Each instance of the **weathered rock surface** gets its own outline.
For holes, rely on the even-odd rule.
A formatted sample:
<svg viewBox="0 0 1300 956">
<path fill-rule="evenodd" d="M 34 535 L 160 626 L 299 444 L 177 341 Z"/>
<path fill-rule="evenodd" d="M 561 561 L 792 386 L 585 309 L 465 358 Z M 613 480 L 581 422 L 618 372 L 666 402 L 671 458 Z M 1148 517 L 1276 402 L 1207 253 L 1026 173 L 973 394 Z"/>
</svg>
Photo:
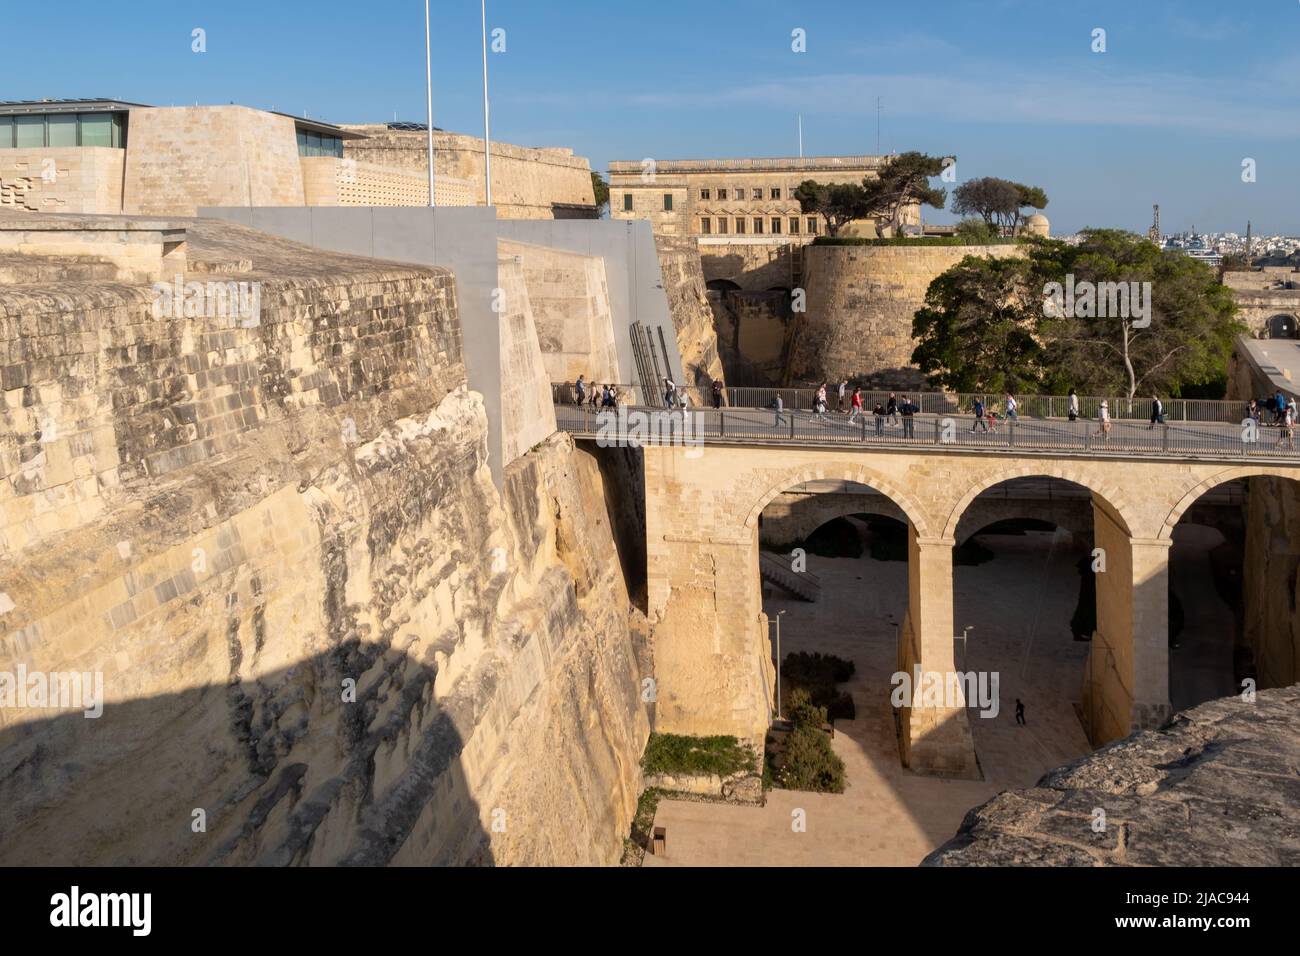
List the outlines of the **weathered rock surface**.
<svg viewBox="0 0 1300 956">
<path fill-rule="evenodd" d="M 675 329 L 684 368 L 682 373 L 683 383 L 704 389 L 706 394 L 714 380 L 724 380 L 723 366 L 719 355 L 713 312 L 708 300 L 698 244 L 693 237 L 676 237 L 656 235 L 655 242 L 664 288 Z"/>
<path fill-rule="evenodd" d="M 1162 729 L 1137 733 L 1044 776 L 1034 789 L 1004 792 L 968 814 L 956 836 L 924 859 L 925 866 L 1300 866 L 1300 685 L 1296 686 L 1260 692 L 1252 705 L 1235 696 L 1209 702 L 1174 716 Z M 1105 827 L 1093 828 L 1104 812 Z"/>
<path fill-rule="evenodd" d="M 100 673 L 105 697 L 102 717 L 32 706 L 0 708 L 0 864 L 613 864 L 635 809 L 648 724 L 628 599 L 599 462 L 564 436 L 554 435 L 508 466 L 499 491 L 486 464 L 486 418 L 480 397 L 466 388 L 454 287 L 447 272 L 333 255 L 210 222 L 193 227 L 190 263 L 240 262 L 238 279 L 262 283 L 261 319 L 153 317 L 147 288 L 93 281 L 0 288 L 0 337 L 7 359 L 0 451 L 0 672 Z"/>
</svg>

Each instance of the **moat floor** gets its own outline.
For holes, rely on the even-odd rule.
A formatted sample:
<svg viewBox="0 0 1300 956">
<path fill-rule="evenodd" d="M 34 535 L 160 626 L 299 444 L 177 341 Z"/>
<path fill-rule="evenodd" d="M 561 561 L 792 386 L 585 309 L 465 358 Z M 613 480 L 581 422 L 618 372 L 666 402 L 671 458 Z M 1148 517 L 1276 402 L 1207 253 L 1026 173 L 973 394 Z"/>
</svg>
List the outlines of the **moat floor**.
<svg viewBox="0 0 1300 956">
<path fill-rule="evenodd" d="M 1000 672 L 1000 709 L 996 716 L 981 718 L 975 708 L 968 712 L 984 781 L 948 780 L 915 776 L 900 765 L 889 698 L 895 663 L 895 627 L 903 617 L 906 589 L 906 563 L 809 557 L 809 569 L 823 581 L 824 595 L 814 604 L 772 595 L 764 600 L 769 617 L 784 609 L 781 651 L 818 650 L 853 659 L 857 672 L 847 685 L 857 706 L 857 720 L 837 720 L 833 748 L 846 764 L 848 790 L 838 795 L 772 790 L 763 808 L 669 800 L 661 801 L 654 824 L 667 828 L 667 856 L 645 858 L 645 866 L 788 865 L 915 865 L 955 833 L 967 811 L 1003 790 L 1032 787 L 1044 773 L 1091 750 L 1077 715 L 1088 643 L 1073 641 L 1068 623 L 1078 600 L 1079 578 L 1074 566 L 1081 554 L 1065 534 L 983 537 L 997 555 L 993 562 L 955 569 L 955 626 L 972 626 L 966 658 L 958 642 L 955 661 L 959 670 Z M 1025 701 L 1027 725 L 1017 726 L 1014 715 L 1015 698 Z M 804 811 L 807 832 L 794 832 L 791 824 L 797 810 Z"/>
</svg>

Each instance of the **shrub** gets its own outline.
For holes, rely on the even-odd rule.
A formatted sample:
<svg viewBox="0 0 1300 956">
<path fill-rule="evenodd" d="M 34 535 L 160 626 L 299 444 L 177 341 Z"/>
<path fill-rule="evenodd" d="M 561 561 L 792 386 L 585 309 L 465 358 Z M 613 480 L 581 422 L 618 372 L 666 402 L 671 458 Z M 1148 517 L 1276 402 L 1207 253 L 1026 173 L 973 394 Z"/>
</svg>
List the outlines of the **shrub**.
<svg viewBox="0 0 1300 956">
<path fill-rule="evenodd" d="M 827 711 L 825 707 L 815 705 L 812 701 L 809 691 L 801 687 L 795 689 L 790 693 L 788 703 L 788 715 L 796 727 L 805 726 L 817 729 L 827 722 Z"/>
<path fill-rule="evenodd" d="M 844 763 L 832 750 L 829 737 L 815 727 L 796 722 L 796 726 L 787 738 L 784 759 L 774 777 L 785 788 L 818 792 L 841 793 L 845 790 Z"/>
<path fill-rule="evenodd" d="M 657 733 L 650 736 L 641 764 L 646 772 L 676 775 L 694 775 L 713 774 L 724 777 L 738 772 L 755 770 L 755 755 L 734 736 L 697 737 Z"/>
<path fill-rule="evenodd" d="M 807 684 L 831 683 L 841 683 L 850 679 L 856 668 L 852 661 L 829 654 L 824 655 L 819 652 L 794 652 L 786 655 L 781 668 L 782 676 Z"/>
</svg>

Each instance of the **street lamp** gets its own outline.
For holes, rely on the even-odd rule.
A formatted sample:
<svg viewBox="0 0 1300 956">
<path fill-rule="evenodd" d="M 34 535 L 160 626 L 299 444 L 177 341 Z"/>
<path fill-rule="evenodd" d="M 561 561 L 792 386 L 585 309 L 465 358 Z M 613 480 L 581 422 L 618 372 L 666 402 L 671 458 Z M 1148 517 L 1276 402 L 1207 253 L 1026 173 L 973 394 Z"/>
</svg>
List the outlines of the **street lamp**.
<svg viewBox="0 0 1300 956">
<path fill-rule="evenodd" d="M 968 625 L 963 628 L 963 632 L 960 638 L 963 644 L 963 670 L 965 670 L 967 662 L 968 632 L 974 629 L 974 627 Z"/>
<path fill-rule="evenodd" d="M 490 150 L 490 137 L 489 114 L 488 83 L 485 0 L 481 0 L 483 80 L 485 165 L 486 205 L 490 207 L 492 203 Z"/>
<path fill-rule="evenodd" d="M 434 182 L 435 178 L 432 103 L 431 65 L 430 22 L 429 0 L 425 0 L 426 26 L 426 75 L 427 97 L 427 132 L 429 207 L 435 207 L 435 193 Z"/>
<path fill-rule="evenodd" d="M 785 610 L 780 610 L 775 617 L 776 635 L 776 651 L 777 661 L 776 672 L 777 708 L 777 719 L 782 720 L 781 709 L 781 661 L 780 638 L 780 629 L 781 617 L 786 613 Z M 769 618 L 769 626 L 773 623 Z"/>
</svg>

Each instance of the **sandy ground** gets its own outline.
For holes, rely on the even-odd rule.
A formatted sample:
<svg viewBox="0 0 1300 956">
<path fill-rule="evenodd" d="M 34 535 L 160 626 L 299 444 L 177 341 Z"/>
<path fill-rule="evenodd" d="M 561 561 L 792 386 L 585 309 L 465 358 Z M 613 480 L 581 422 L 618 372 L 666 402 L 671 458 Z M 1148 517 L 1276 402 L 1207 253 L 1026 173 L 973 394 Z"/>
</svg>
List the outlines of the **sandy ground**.
<svg viewBox="0 0 1300 956">
<path fill-rule="evenodd" d="M 833 747 L 845 763 L 849 788 L 839 795 L 773 790 L 763 808 L 663 800 L 654 823 L 667 829 L 667 856 L 646 858 L 645 865 L 914 865 L 954 834 L 966 812 L 1002 790 L 1032 786 L 1046 771 L 1072 760 L 1091 749 L 1076 714 L 1089 643 L 1073 641 L 1068 624 L 1078 598 L 1079 577 L 1073 565 L 1081 553 L 1065 533 L 983 537 L 997 558 L 980 566 L 955 568 L 955 629 L 971 626 L 966 651 L 956 642 L 957 669 L 996 671 L 1000 674 L 1000 713 L 983 719 L 974 708 L 968 714 L 984 781 L 961 781 L 915 776 L 900 765 L 889 698 L 897 625 L 901 622 L 906 600 L 906 563 L 809 557 L 809 569 L 824 582 L 821 601 L 810 603 L 773 595 L 764 601 L 770 617 L 783 609 L 781 653 L 803 650 L 829 652 L 854 660 L 857 672 L 845 688 L 854 696 L 858 719 L 837 721 Z M 1183 645 L 1207 663 L 1222 659 L 1212 633 L 1217 625 L 1212 614 L 1193 613 L 1189 604 L 1188 622 L 1211 636 L 1185 634 Z M 1208 561 L 1193 545 L 1181 555 L 1179 587 L 1192 600 L 1207 589 Z M 1015 698 L 1025 701 L 1026 725 L 1018 727 L 1013 716 Z M 807 823 L 803 833 L 791 825 L 799 817 Z"/>
</svg>

